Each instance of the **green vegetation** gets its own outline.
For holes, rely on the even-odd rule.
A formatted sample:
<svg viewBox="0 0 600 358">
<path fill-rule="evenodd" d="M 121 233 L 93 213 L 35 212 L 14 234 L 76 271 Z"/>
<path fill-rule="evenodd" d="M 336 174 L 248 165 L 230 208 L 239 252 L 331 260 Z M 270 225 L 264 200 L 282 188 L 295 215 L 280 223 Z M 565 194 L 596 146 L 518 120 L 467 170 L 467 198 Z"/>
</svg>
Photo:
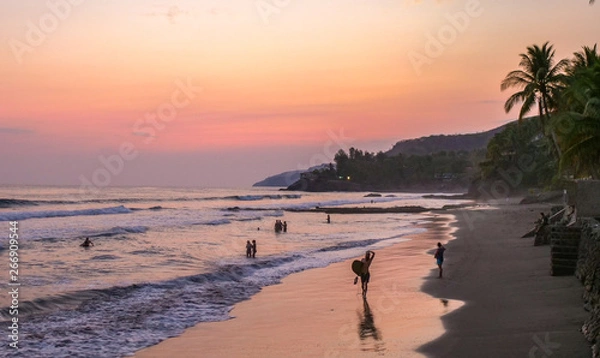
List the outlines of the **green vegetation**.
<svg viewBox="0 0 600 358">
<path fill-rule="evenodd" d="M 505 111 L 510 111 L 516 104 L 521 104 L 518 126 L 508 126 L 505 131 L 490 141 L 488 148 L 487 159 L 482 165 L 482 177 L 489 180 L 499 176 L 507 166 L 519 168 L 523 177 L 521 185 L 535 185 L 543 187 L 571 178 L 600 178 L 599 168 L 600 160 L 600 59 L 596 47 L 583 47 L 582 51 L 574 53 L 573 59 L 564 59 L 555 64 L 553 47 L 547 43 L 540 46 L 534 45 L 527 48 L 527 52 L 521 55 L 520 70 L 511 71 L 501 83 L 501 89 L 515 88 L 520 89 L 508 98 L 505 104 Z M 532 120 L 523 120 L 524 115 L 533 109 L 536 104 L 538 108 L 537 129 Z M 525 161 L 533 159 L 533 166 L 525 170 L 518 165 L 518 161 Z"/>
<path fill-rule="evenodd" d="M 335 156 L 336 166 L 312 173 L 312 181 L 345 182 L 347 190 L 398 189 L 426 190 L 435 191 L 464 189 L 470 186 L 470 193 L 475 195 L 508 194 L 532 188 L 548 188 L 561 185 L 562 180 L 584 178 L 600 179 L 600 58 L 596 46 L 586 47 L 574 54 L 572 59 L 555 60 L 553 46 L 546 42 L 542 46 L 534 45 L 527 47 L 526 52 L 520 55 L 519 69 L 508 73 L 501 83 L 501 90 L 514 89 L 518 90 L 509 97 L 504 106 L 506 113 L 520 104 L 518 122 L 508 124 L 499 129 L 489 141 L 486 149 L 476 149 L 491 131 L 469 137 L 467 142 L 460 136 L 435 136 L 397 143 L 393 150 L 387 153 L 372 153 L 353 148 L 347 153 L 341 149 Z M 440 149 L 458 147 L 472 150 L 449 151 Z M 525 118 L 533 109 L 537 109 L 537 116 Z M 415 145 L 420 152 L 410 152 Z"/>
<path fill-rule="evenodd" d="M 357 183 L 363 188 L 378 189 L 421 189 L 426 188 L 434 190 L 455 190 L 467 188 L 476 170 L 476 164 L 483 156 L 484 151 L 475 151 L 471 152 L 463 151 L 456 152 L 452 151 L 442 151 L 434 154 L 405 156 L 401 154 L 394 156 L 388 156 L 382 152 L 376 153 L 365 152 L 351 147 L 348 153 L 341 149 L 335 156 L 337 179 L 347 180 Z"/>
<path fill-rule="evenodd" d="M 557 98 L 565 80 L 564 70 L 570 63 L 565 58 L 554 65 L 554 47 L 547 42 L 540 47 L 536 45 L 528 47 L 526 53 L 520 54 L 521 60 L 519 65 L 522 69 L 510 72 L 501 83 L 501 91 L 514 87 L 522 89 L 509 97 L 504 106 L 507 113 L 517 104 L 522 103 L 521 109 L 519 113 L 519 122 L 537 103 L 538 109 L 538 118 L 541 132 L 551 140 L 554 146 L 556 159 L 560 158 L 561 152 L 557 137 L 553 127 L 549 125 L 551 111 L 557 109 Z"/>
</svg>

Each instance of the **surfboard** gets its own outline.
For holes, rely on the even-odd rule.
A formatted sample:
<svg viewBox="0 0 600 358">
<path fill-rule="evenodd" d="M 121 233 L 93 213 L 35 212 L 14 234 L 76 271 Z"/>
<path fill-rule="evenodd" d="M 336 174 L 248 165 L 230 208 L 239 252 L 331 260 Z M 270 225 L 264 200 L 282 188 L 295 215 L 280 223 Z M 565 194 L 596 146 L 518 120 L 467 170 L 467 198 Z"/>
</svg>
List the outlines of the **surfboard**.
<svg viewBox="0 0 600 358">
<path fill-rule="evenodd" d="M 527 238 L 535 236 L 535 232 L 536 232 L 538 227 L 536 226 L 532 228 L 532 229 L 522 236 L 520 237 L 523 238 Z"/>
<path fill-rule="evenodd" d="M 360 275 L 361 273 L 362 268 L 363 264 L 360 260 L 354 260 L 352 264 L 352 270 L 356 275 Z"/>
</svg>

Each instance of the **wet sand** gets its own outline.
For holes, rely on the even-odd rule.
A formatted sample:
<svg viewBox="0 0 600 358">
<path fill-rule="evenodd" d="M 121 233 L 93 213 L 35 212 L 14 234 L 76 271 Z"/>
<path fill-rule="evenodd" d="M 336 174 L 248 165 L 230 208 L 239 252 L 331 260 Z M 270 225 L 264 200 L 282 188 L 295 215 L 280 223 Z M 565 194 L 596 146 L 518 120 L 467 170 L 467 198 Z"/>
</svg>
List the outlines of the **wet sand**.
<svg viewBox="0 0 600 358">
<path fill-rule="evenodd" d="M 267 287 L 249 300 L 238 304 L 230 313 L 234 318 L 224 322 L 202 323 L 185 331 L 183 335 L 169 339 L 153 347 L 139 351 L 135 356 L 140 358 L 153 357 L 377 357 L 382 356 L 423 357 L 415 348 L 438 337 L 444 332 L 440 317 L 463 304 L 455 301 L 444 302 L 420 291 L 424 275 L 435 275 L 430 269 L 436 267 L 432 254 L 437 241 L 445 242 L 451 238 L 450 215 L 432 215 L 433 221 L 426 225 L 429 231 L 411 236 L 412 240 L 379 250 L 375 249 L 376 256 L 371 267 L 372 275 L 366 302 L 361 298 L 360 283 L 353 285 L 354 274 L 350 270 L 351 260 L 291 275 L 284 279 L 281 284 Z"/>
<path fill-rule="evenodd" d="M 447 331 L 441 338 L 423 346 L 418 350 L 432 357 L 584 357 L 591 357 L 591 350 L 579 330 L 587 316 L 581 298 L 583 288 L 575 277 L 550 277 L 550 246 L 533 247 L 533 238 L 523 239 L 519 238 L 532 227 L 532 223 L 542 210 L 548 211 L 549 206 L 542 204 L 526 205 L 500 205 L 497 210 L 456 211 L 458 231 L 454 234 L 460 239 L 448 243 L 446 270 L 447 277 L 439 281 L 427 281 L 422 290 L 435 296 L 466 301 L 465 306 L 443 317 L 442 321 Z"/>
<path fill-rule="evenodd" d="M 249 300 L 236 305 L 231 314 L 234 318 L 225 322 L 203 323 L 187 330 L 184 334 L 138 352 L 137 357 L 394 357 L 590 357 L 590 349 L 579 329 L 587 315 L 582 307 L 581 297 L 582 287 L 574 277 L 553 277 L 549 275 L 549 246 L 533 247 L 531 239 L 520 239 L 521 235 L 530 229 L 540 210 L 549 208 L 542 204 L 525 205 L 501 205 L 494 208 L 485 205 L 474 209 L 460 209 L 449 211 L 452 215 L 432 215 L 433 221 L 427 224 L 428 232 L 412 235 L 412 240 L 379 250 L 372 266 L 372 278 L 366 302 L 361 298 L 360 283 L 353 287 L 350 266 L 352 260 L 291 275 L 283 280 L 281 284 L 267 287 Z M 433 251 L 438 240 L 445 243 L 455 236 L 459 238 L 447 244 L 444 278 L 438 280 Z"/>
</svg>

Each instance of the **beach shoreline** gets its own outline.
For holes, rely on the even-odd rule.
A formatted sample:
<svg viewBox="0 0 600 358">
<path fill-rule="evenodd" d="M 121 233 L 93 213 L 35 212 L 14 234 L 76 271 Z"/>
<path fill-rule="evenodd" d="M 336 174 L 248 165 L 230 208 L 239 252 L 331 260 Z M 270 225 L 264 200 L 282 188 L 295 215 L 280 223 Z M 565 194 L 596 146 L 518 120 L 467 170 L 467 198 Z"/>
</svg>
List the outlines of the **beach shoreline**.
<svg viewBox="0 0 600 358">
<path fill-rule="evenodd" d="M 137 352 L 135 358 L 192 356 L 213 357 L 360 357 L 391 356 L 414 357 L 505 357 L 514 356 L 543 357 L 551 348 L 552 357 L 582 357 L 590 355 L 590 348 L 579 330 L 586 317 L 580 297 L 582 289 L 575 277 L 551 277 L 549 273 L 549 247 L 533 247 L 532 241 L 519 236 L 529 229 L 538 211 L 549 208 L 548 204 L 497 204 L 493 206 L 484 204 L 472 209 L 452 209 L 445 214 L 433 213 L 425 226 L 428 231 L 409 236 L 412 240 L 379 249 L 372 267 L 372 280 L 365 305 L 360 296 L 360 285 L 352 286 L 351 260 L 290 275 L 277 285 L 266 287 L 250 299 L 236 305 L 230 313 L 234 318 L 227 321 L 199 324 L 187 330 L 183 334 Z M 432 254 L 438 241 L 448 245 L 443 279 L 437 279 L 437 269 Z"/>
<path fill-rule="evenodd" d="M 350 270 L 351 259 L 324 267 L 296 273 L 284 278 L 280 284 L 266 287 L 248 300 L 236 304 L 230 314 L 234 318 L 222 322 L 201 323 L 187 330 L 180 336 L 168 339 L 156 345 L 136 352 L 135 357 L 169 357 L 191 356 L 214 357 L 313 357 L 364 357 L 400 354 L 404 357 L 424 357 L 415 350 L 421 345 L 438 337 L 444 332 L 439 317 L 463 305 L 458 301 L 442 301 L 420 291 L 424 275 L 436 266 L 432 255 L 437 241 L 448 242 L 452 229 L 449 225 L 454 218 L 450 215 L 432 214 L 427 222 L 419 225 L 428 230 L 406 236 L 410 240 L 379 249 L 374 249 L 376 256 L 371 268 L 372 277 L 365 305 L 360 292 L 360 282 L 353 287 L 354 274 Z"/>
<path fill-rule="evenodd" d="M 456 212 L 457 239 L 448 244 L 447 256 L 451 259 L 444 265 L 449 277 L 440 282 L 426 281 L 421 289 L 432 296 L 467 301 L 463 307 L 441 318 L 446 331 L 441 337 L 419 348 L 419 351 L 431 357 L 475 357 L 479 356 L 494 357 L 591 357 L 591 349 L 579 329 L 587 317 L 581 297 L 583 288 L 574 276 L 556 277 L 550 275 L 550 246 L 533 246 L 533 238 L 524 239 L 520 236 L 529 231 L 539 212 L 549 210 L 551 204 L 537 204 L 519 205 L 495 205 L 487 211 L 460 210 Z"/>
</svg>

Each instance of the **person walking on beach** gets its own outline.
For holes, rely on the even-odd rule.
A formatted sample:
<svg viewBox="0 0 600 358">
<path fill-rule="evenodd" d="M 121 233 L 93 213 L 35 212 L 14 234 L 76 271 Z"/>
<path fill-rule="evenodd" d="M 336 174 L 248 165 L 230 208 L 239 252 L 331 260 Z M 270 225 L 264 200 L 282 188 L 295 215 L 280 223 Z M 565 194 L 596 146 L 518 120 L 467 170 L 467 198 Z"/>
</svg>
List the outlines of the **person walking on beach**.
<svg viewBox="0 0 600 358">
<path fill-rule="evenodd" d="M 251 258 L 252 257 L 253 245 L 249 242 L 251 241 L 247 240 L 246 249 L 246 256 L 247 258 Z"/>
<path fill-rule="evenodd" d="M 437 263 L 439 270 L 439 278 L 442 278 L 443 273 L 443 269 L 442 267 L 444 259 L 444 252 L 446 249 L 439 241 L 437 244 L 438 247 L 435 252 L 434 257 L 437 261 Z"/>
<path fill-rule="evenodd" d="M 372 250 L 367 250 L 365 256 L 361 261 L 363 264 L 361 270 L 361 276 L 360 274 L 361 279 L 362 293 L 363 297 L 366 297 L 367 290 L 368 288 L 368 284 L 370 280 L 370 273 L 369 269 L 372 262 L 374 258 L 375 254 Z"/>
<path fill-rule="evenodd" d="M 257 247 L 256 240 L 252 240 L 251 249 L 252 252 L 251 253 L 252 258 L 256 258 L 255 257 L 257 251 Z"/>
</svg>

